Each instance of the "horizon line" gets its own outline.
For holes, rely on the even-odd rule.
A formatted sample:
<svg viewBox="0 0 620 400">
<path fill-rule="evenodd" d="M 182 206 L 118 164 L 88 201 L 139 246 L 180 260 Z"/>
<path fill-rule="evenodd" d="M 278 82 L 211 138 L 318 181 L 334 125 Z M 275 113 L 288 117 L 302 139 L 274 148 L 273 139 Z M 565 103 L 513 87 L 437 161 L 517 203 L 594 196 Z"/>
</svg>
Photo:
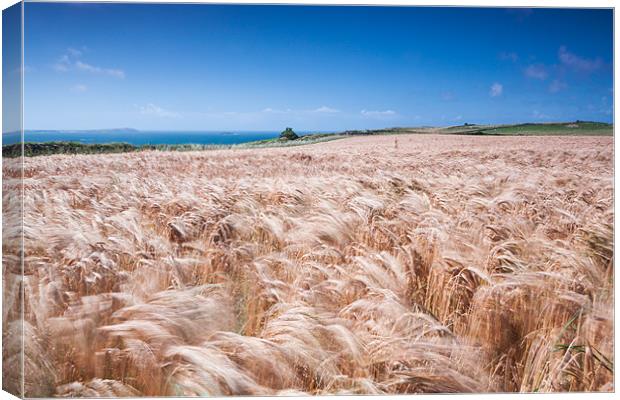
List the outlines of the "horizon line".
<svg viewBox="0 0 620 400">
<path fill-rule="evenodd" d="M 469 123 L 457 124 L 435 125 L 410 125 L 388 126 L 377 128 L 357 128 L 335 129 L 292 129 L 302 132 L 322 132 L 320 133 L 333 132 L 359 131 L 363 130 L 372 131 L 390 129 L 436 128 L 441 128 L 459 126 L 501 126 L 514 125 L 533 124 L 537 125 L 554 124 L 574 123 L 578 122 L 585 123 L 596 123 L 614 125 L 614 122 L 574 119 L 576 120 L 540 121 L 524 121 L 505 123 Z M 139 132 L 168 132 L 172 131 L 187 132 L 277 132 L 285 128 L 265 129 L 181 129 L 143 129 L 128 127 L 116 127 L 113 128 L 66 129 L 68 128 L 57 129 L 32 128 L 2 132 L 3 135 L 17 133 L 38 131 L 61 132 L 85 132 L 108 131 L 120 131 L 127 130 Z"/>
</svg>

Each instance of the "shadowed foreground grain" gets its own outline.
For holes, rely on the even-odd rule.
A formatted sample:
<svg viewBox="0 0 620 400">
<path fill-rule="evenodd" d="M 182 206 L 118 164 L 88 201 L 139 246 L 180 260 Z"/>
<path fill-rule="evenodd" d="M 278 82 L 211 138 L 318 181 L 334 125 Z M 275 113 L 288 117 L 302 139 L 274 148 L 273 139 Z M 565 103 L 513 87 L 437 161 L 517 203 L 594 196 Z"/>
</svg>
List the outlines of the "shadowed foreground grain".
<svg viewBox="0 0 620 400">
<path fill-rule="evenodd" d="M 428 392 L 613 391 L 613 143 L 611 137 L 481 137 L 400 135 L 353 138 L 297 148 L 36 157 L 25 159 L 25 359 L 27 396 L 172 396 L 312 394 L 379 394 Z M 5 305 L 15 303 L 20 290 L 7 278 L 15 249 L 5 248 Z M 5 188 L 17 190 L 19 177 L 5 167 Z M 10 328 L 20 316 L 6 306 L 2 321 Z M 4 351 L 5 368 L 16 368 L 18 358 Z"/>
</svg>

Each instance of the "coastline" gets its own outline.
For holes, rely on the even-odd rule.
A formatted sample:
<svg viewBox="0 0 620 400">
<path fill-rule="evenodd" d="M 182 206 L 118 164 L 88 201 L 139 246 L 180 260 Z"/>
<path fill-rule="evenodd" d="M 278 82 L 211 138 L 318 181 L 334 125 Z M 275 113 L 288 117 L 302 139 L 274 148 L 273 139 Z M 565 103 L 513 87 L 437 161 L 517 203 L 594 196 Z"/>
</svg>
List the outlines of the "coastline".
<svg viewBox="0 0 620 400">
<path fill-rule="evenodd" d="M 357 136 L 399 135 L 414 134 L 422 135 L 435 134 L 485 136 L 614 136 L 614 124 L 586 121 L 569 122 L 508 124 L 504 125 L 488 125 L 466 124 L 457 126 L 439 127 L 398 127 L 368 130 L 350 130 L 333 133 L 321 133 L 304 135 L 292 140 L 279 137 L 239 143 L 223 144 L 192 144 L 188 143 L 178 144 L 132 144 L 124 142 L 96 143 L 84 143 L 72 141 L 28 142 L 23 143 L 24 149 L 23 155 L 27 157 L 60 154 L 100 154 L 151 151 L 196 151 L 280 147 L 293 147 L 335 140 Z M 15 143 L 2 146 L 2 157 L 15 158 L 22 155 L 22 143 Z"/>
</svg>

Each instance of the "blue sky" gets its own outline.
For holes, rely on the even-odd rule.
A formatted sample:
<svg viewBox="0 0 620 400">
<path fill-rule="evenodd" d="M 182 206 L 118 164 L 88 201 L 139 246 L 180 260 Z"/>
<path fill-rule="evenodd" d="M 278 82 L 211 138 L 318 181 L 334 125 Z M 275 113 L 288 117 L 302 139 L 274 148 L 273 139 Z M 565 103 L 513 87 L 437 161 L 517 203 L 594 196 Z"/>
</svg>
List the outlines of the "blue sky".
<svg viewBox="0 0 620 400">
<path fill-rule="evenodd" d="M 21 82 L 20 78 L 21 56 L 21 6 L 18 4 L 3 10 L 2 19 L 2 72 L 3 76 L 2 89 L 2 132 L 8 132 L 20 131 L 21 126 Z"/>
<path fill-rule="evenodd" d="M 88 129 L 126 127 L 149 130 L 279 130 L 288 125 L 300 130 L 333 130 L 380 127 L 569 120 L 612 121 L 613 102 L 613 71 L 612 10 L 513 9 L 389 7 L 343 7 L 199 5 L 25 3 L 25 129 Z"/>
</svg>

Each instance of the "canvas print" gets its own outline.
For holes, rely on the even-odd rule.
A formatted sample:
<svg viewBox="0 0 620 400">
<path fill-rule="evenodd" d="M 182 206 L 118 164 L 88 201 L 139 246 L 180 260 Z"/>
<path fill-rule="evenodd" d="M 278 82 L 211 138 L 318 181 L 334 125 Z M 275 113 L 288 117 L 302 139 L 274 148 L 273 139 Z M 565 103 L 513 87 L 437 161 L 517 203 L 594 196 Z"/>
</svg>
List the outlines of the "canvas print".
<svg viewBox="0 0 620 400">
<path fill-rule="evenodd" d="M 35 2 L 20 2 L 3 11 L 2 259 L 3 265 L 2 389 L 22 397 L 84 397 L 374 395 L 452 393 L 614 392 L 613 9 L 296 5 Z"/>
</svg>

